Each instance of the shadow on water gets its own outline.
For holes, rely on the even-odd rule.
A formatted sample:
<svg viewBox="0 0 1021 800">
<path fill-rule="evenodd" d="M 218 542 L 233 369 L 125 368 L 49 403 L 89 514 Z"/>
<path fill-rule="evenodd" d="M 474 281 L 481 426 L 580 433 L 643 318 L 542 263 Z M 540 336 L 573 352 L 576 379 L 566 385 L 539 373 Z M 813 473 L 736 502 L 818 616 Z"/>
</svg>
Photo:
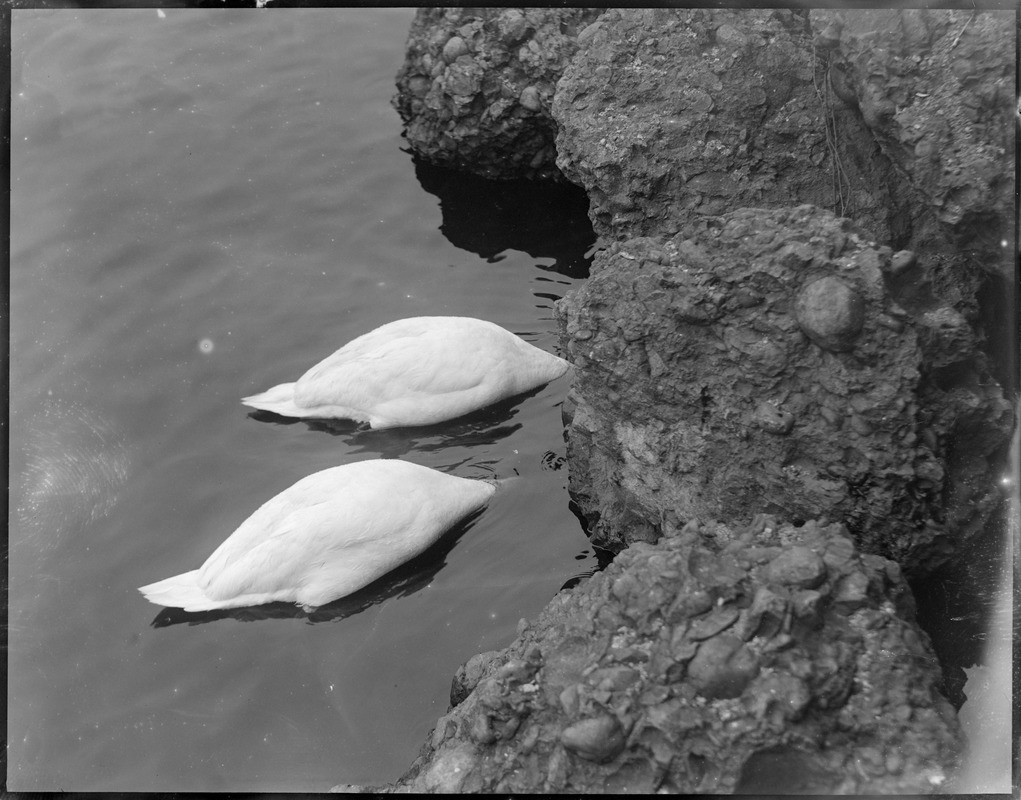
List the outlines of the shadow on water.
<svg viewBox="0 0 1021 800">
<path fill-rule="evenodd" d="M 520 423 L 511 422 L 518 412 L 518 406 L 525 400 L 538 394 L 545 387 L 541 386 L 531 390 L 454 419 L 431 425 L 373 430 L 363 423 L 339 419 L 304 419 L 287 417 L 261 410 L 249 412 L 248 416 L 255 421 L 283 425 L 303 424 L 310 430 L 348 438 L 354 453 L 377 454 L 382 457 L 397 458 L 411 451 L 435 452 L 450 447 L 465 447 L 469 448 L 494 444 L 512 435 L 522 427 Z"/>
<path fill-rule="evenodd" d="M 984 528 L 961 546 L 954 559 L 923 578 L 911 581 L 911 588 L 916 599 L 918 624 L 930 635 L 934 649 L 942 668 L 944 695 L 959 710 L 968 698 L 965 688 L 967 681 L 966 670 L 980 664 L 988 644 L 999 604 L 1008 584 L 1005 577 L 1012 567 L 1002 558 L 1011 535 L 1012 515 L 1016 513 L 1008 499 L 988 522 Z M 1009 486 L 1013 490 L 1015 478 L 1011 478 Z M 1016 449 L 1017 431 L 1012 451 Z"/>
<path fill-rule="evenodd" d="M 178 608 L 163 608 L 149 624 L 156 629 L 178 624 L 198 625 L 225 619 L 248 622 L 270 619 L 305 619 L 308 624 L 339 621 L 393 598 L 409 596 L 428 586 L 446 563 L 446 558 L 463 535 L 467 533 L 481 514 L 481 509 L 445 533 L 438 542 L 419 555 L 354 593 L 308 612 L 293 603 L 278 602 L 255 606 L 199 612 L 188 612 Z"/>
<path fill-rule="evenodd" d="M 428 164 L 413 156 L 416 176 L 425 191 L 439 198 L 442 215 L 440 230 L 450 243 L 459 248 L 477 254 L 492 263 L 501 260 L 500 254 L 509 249 L 526 252 L 529 256 L 554 258 L 555 264 L 547 269 L 577 280 L 588 277 L 591 258 L 588 253 L 596 238 L 587 215 L 589 202 L 584 190 L 570 183 L 559 184 L 526 180 L 491 180 Z"/>
</svg>

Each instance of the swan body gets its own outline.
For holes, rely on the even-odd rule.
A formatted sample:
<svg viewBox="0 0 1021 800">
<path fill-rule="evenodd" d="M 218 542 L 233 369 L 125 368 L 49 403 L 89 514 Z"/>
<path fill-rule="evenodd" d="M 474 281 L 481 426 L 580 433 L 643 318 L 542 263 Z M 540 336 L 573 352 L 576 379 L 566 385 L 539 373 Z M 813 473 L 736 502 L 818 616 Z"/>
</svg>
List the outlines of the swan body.
<svg viewBox="0 0 1021 800">
<path fill-rule="evenodd" d="M 457 522 L 485 505 L 496 490 L 495 484 L 452 476 L 401 460 L 375 459 L 334 467 L 309 475 L 266 502 L 238 527 L 199 568 L 138 589 L 150 602 L 191 612 L 249 606 L 279 601 L 294 602 L 309 610 L 355 592 L 425 550 Z"/>
<path fill-rule="evenodd" d="M 570 363 L 534 346 L 492 322 L 464 317 L 413 317 L 389 323 L 356 338 L 307 371 L 296 382 L 281 384 L 261 393 L 241 399 L 245 405 L 284 416 L 302 418 L 344 418 L 367 423 L 374 429 L 431 424 L 451 419 L 540 386 L 566 373 Z"/>
</svg>

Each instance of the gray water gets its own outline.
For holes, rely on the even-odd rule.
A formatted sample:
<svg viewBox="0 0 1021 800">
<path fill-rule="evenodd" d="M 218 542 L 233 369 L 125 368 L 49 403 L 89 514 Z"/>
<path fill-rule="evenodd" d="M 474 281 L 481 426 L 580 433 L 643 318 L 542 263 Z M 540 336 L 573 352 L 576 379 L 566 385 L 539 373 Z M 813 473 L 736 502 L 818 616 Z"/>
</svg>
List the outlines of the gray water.
<svg viewBox="0 0 1021 800">
<path fill-rule="evenodd" d="M 294 377 L 353 337 L 391 319 L 424 314 L 470 315 L 495 321 L 544 349 L 557 351 L 552 303 L 577 281 L 552 258 L 509 249 L 484 258 L 452 245 L 442 234 L 439 202 L 420 186 L 389 101 L 413 10 L 19 10 L 13 11 L 10 476 L 9 788 L 19 790 L 325 790 L 334 784 L 391 781 L 406 768 L 447 702 L 451 675 L 465 658 L 510 643 L 520 618 L 533 617 L 567 580 L 595 562 L 568 502 L 560 409 L 568 378 L 519 401 L 442 427 L 377 432 L 252 417 L 238 399 Z M 196 567 L 254 508 L 304 475 L 337 464 L 381 456 L 403 458 L 466 477 L 521 477 L 438 551 L 368 597 L 309 616 L 285 607 L 260 615 L 175 617 L 146 602 L 135 587 Z"/>
</svg>

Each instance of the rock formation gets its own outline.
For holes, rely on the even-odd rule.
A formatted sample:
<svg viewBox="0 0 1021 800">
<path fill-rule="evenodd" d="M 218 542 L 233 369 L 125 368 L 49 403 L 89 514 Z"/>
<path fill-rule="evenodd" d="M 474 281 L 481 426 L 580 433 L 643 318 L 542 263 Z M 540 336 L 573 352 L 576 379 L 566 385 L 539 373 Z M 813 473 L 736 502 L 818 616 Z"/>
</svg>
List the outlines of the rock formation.
<svg viewBox="0 0 1021 800">
<path fill-rule="evenodd" d="M 1014 35 L 1008 35 L 1010 20 L 1003 14 L 972 11 L 896 10 L 885 9 L 850 13 L 831 10 L 813 10 L 810 16 L 812 27 L 821 32 L 816 41 L 829 54 L 825 59 L 831 82 L 844 85 L 842 102 L 858 112 L 893 169 L 891 184 L 897 189 L 903 213 L 913 214 L 912 226 L 925 228 L 931 247 L 917 248 L 925 256 L 941 251 L 969 257 L 974 271 L 1008 269 L 1014 260 L 1003 242 L 1012 237 L 1014 122 L 1006 111 L 1014 102 Z M 969 288 L 967 270 L 954 258 L 948 282 Z M 975 299 L 965 290 L 946 298 L 973 309 Z"/>
<path fill-rule="evenodd" d="M 556 128 L 549 110 L 557 81 L 577 47 L 576 32 L 600 14 L 600 10 L 527 8 L 513 9 L 432 8 L 419 10 L 410 32 L 405 62 L 396 79 L 400 89 L 394 103 L 405 124 L 405 135 L 416 154 L 432 164 L 460 168 L 488 178 L 559 178 L 554 144 Z"/>
<path fill-rule="evenodd" d="M 821 516 L 842 519 L 864 549 L 891 557 L 914 574 L 937 562 L 986 522 L 1000 499 L 993 464 L 952 457 L 965 429 L 984 436 L 980 449 L 1002 444 L 1013 415 L 997 386 L 962 380 L 941 384 L 939 371 L 952 364 L 970 377 L 976 357 L 975 341 L 961 315 L 946 305 L 913 315 L 897 302 L 897 283 L 915 260 L 911 253 L 874 245 L 827 211 L 806 206 L 781 210 L 741 209 L 710 220 L 694 220 L 671 239 L 638 238 L 612 243 L 597 256 L 589 281 L 558 304 L 568 358 L 579 368 L 569 398 L 573 411 L 567 432 L 571 487 L 595 544 L 616 551 L 633 541 L 655 541 L 667 521 L 678 525 L 690 518 L 748 520 L 759 508 L 795 521 Z"/>
<path fill-rule="evenodd" d="M 564 350 L 578 368 L 565 410 L 571 494 L 595 544 L 619 553 L 607 570 L 560 594 L 507 650 L 475 656 L 457 674 L 446 714 L 409 771 L 388 790 L 452 791 L 928 792 L 953 770 L 962 744 L 954 712 L 939 691 L 939 672 L 928 637 L 917 626 L 903 574 L 925 575 L 986 525 L 1002 500 L 996 482 L 1014 418 L 985 350 L 989 324 L 1003 326 L 1010 289 L 1012 63 L 1013 17 L 999 12 L 667 9 L 420 10 L 412 30 L 396 103 L 418 157 L 487 177 L 568 179 L 585 189 L 600 245 L 588 281 L 558 304 Z M 996 375 L 1016 380 L 1016 351 L 1009 351 Z"/>
<path fill-rule="evenodd" d="M 459 676 L 450 711 L 441 718 L 411 769 L 387 791 L 437 792 L 775 793 L 868 794 L 932 792 L 956 762 L 960 734 L 954 711 L 936 689 L 939 674 L 926 637 L 911 623 L 913 601 L 895 562 L 858 552 L 842 525 L 807 522 L 799 528 L 761 514 L 744 530 L 691 522 L 653 544 L 635 543 L 580 587 L 560 593 L 533 623 L 520 623 L 518 638 L 505 650 L 475 658 Z"/>
</svg>

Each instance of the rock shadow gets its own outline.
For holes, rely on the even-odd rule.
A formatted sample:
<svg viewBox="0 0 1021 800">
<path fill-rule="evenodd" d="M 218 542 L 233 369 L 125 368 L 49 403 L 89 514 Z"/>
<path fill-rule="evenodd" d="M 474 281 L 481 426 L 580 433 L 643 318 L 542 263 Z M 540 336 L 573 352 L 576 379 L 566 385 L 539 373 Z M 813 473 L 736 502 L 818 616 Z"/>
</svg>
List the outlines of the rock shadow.
<svg viewBox="0 0 1021 800">
<path fill-rule="evenodd" d="M 500 260 L 500 254 L 509 249 L 521 251 L 531 256 L 552 258 L 556 261 L 549 270 L 571 278 L 587 278 L 591 259 L 589 251 L 595 242 L 595 236 L 588 214 L 588 198 L 584 190 L 570 183 L 556 183 L 525 180 L 492 180 L 428 164 L 413 156 L 416 176 L 425 191 L 439 198 L 442 216 L 441 233 L 456 247 L 477 254 L 491 263 Z"/>
</svg>

